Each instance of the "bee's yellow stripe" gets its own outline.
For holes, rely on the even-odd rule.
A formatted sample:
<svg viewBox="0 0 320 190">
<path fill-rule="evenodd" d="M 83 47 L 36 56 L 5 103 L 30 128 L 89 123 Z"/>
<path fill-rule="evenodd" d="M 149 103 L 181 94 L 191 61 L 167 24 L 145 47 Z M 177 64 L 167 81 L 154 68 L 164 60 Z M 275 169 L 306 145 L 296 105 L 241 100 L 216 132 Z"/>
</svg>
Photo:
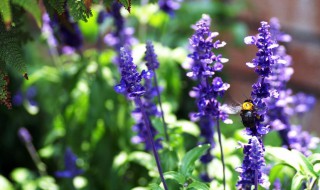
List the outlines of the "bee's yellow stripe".
<svg viewBox="0 0 320 190">
<path fill-rule="evenodd" d="M 242 105 L 242 110 L 250 111 L 253 110 L 254 105 L 250 102 L 244 102 Z"/>
</svg>

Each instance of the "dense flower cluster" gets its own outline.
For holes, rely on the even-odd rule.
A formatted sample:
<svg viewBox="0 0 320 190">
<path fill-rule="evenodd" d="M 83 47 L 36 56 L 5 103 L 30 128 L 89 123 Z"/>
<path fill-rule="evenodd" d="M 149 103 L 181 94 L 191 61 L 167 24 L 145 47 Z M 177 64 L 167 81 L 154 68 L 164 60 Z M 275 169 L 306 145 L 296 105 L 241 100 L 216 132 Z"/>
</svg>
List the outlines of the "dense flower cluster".
<svg viewBox="0 0 320 190">
<path fill-rule="evenodd" d="M 105 35 L 104 40 L 105 43 L 113 48 L 114 48 L 118 55 L 113 59 L 114 63 L 119 64 L 120 62 L 120 51 L 121 47 L 127 46 L 129 47 L 136 43 L 138 41 L 133 37 L 134 31 L 134 29 L 130 27 L 126 27 L 125 24 L 125 20 L 121 14 L 121 11 L 120 11 L 123 6 L 122 4 L 118 2 L 114 2 L 112 5 L 110 14 L 112 17 L 114 22 L 115 30 Z"/>
<path fill-rule="evenodd" d="M 237 183 L 237 188 L 243 190 L 251 190 L 252 185 L 255 185 L 260 184 L 263 188 L 268 188 L 270 184 L 268 180 L 266 175 L 263 173 L 261 171 L 265 165 L 264 156 L 264 151 L 262 145 L 257 137 L 253 136 L 252 136 L 247 145 L 243 145 L 243 149 L 244 157 L 242 165 L 239 169 L 238 167 L 237 170 L 240 174 L 240 178 L 238 182 Z"/>
<path fill-rule="evenodd" d="M 223 82 L 221 78 L 216 76 L 214 78 L 215 72 L 221 72 L 224 63 L 229 59 L 223 58 L 221 54 L 215 55 L 211 50 L 223 47 L 226 43 L 219 40 L 213 41 L 213 40 L 219 33 L 210 31 L 211 19 L 209 16 L 204 14 L 200 20 L 192 27 L 195 31 L 189 41 L 192 49 L 192 53 L 188 55 L 189 61 L 191 71 L 187 72 L 187 76 L 199 82 L 197 86 L 192 89 L 190 96 L 196 99 L 198 109 L 198 113 L 191 113 L 191 120 L 199 120 L 201 135 L 204 140 L 200 143 L 210 143 L 212 148 L 214 148 L 214 122 L 220 119 L 226 122 L 229 121 L 227 114 L 220 110 L 220 102 L 216 99 L 223 96 L 225 92 L 230 86 L 229 84 Z M 213 158 L 209 149 L 206 154 L 201 157 L 201 161 L 207 165 Z M 205 172 L 202 176 L 203 180 L 209 179 Z"/>
<path fill-rule="evenodd" d="M 180 8 L 180 4 L 182 0 L 159 0 L 158 3 L 159 6 L 161 10 L 168 14 L 171 17 L 173 17 L 175 13 L 175 11 L 179 9 Z"/>
<path fill-rule="evenodd" d="M 145 92 L 145 88 L 141 85 L 141 81 L 143 77 L 143 76 L 147 76 L 145 71 L 144 73 L 144 70 L 141 74 L 137 71 L 137 67 L 133 62 L 133 61 L 130 50 L 126 48 L 122 47 L 120 50 L 120 63 L 119 65 L 122 78 L 121 79 L 120 84 L 116 85 L 114 88 L 117 93 L 127 94 L 129 98 L 137 97 L 141 97 Z"/>
<path fill-rule="evenodd" d="M 76 164 L 77 158 L 75 154 L 74 154 L 70 148 L 67 148 L 65 152 L 64 159 L 65 166 L 65 170 L 61 171 L 59 171 L 55 172 L 56 177 L 65 178 L 73 178 L 83 173 L 84 171 L 80 169 L 78 169 Z"/>
</svg>

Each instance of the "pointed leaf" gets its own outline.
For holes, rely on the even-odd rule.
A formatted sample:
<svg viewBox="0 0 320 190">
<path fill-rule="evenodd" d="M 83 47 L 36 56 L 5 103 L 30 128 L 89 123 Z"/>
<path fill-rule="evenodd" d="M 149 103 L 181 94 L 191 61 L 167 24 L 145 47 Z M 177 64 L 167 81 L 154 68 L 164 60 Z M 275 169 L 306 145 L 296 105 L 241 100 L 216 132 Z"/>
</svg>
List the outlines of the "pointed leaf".
<svg viewBox="0 0 320 190">
<path fill-rule="evenodd" d="M 150 184 L 150 186 L 151 190 L 164 190 L 157 184 L 154 183 Z"/>
<path fill-rule="evenodd" d="M 317 163 L 320 163 L 320 153 L 316 153 L 311 155 L 308 157 L 309 162 L 314 165 Z"/>
<path fill-rule="evenodd" d="M 314 177 L 318 177 L 317 173 L 314 170 L 313 166 L 309 161 L 301 152 L 294 150 L 291 151 L 297 156 L 295 157 L 298 157 L 300 162 L 299 163 L 300 167 L 305 173 L 310 175 Z"/>
<path fill-rule="evenodd" d="M 300 171 L 299 162 L 299 158 L 295 157 L 295 155 L 290 151 L 284 148 L 274 147 L 266 147 L 266 156 L 270 156 L 275 158 L 287 164 L 292 167 L 297 171 Z M 289 158 L 291 159 L 288 159 Z"/>
<path fill-rule="evenodd" d="M 189 186 L 188 184 L 188 189 L 195 188 L 193 189 L 202 190 L 209 190 L 209 187 L 204 183 L 197 181 L 193 181 Z"/>
<path fill-rule="evenodd" d="M 305 177 L 298 172 L 293 178 L 292 181 L 291 190 L 301 190 L 301 187 L 304 181 Z"/>
<path fill-rule="evenodd" d="M 204 145 L 200 145 L 194 148 L 187 152 L 185 156 L 183 157 L 180 168 L 180 172 L 187 177 L 189 177 L 192 173 L 194 169 L 195 161 L 201 157 L 210 147 L 209 143 Z"/>
<path fill-rule="evenodd" d="M 176 181 L 180 184 L 182 185 L 184 184 L 186 179 L 185 176 L 180 173 L 179 173 L 175 171 L 168 171 L 170 172 L 165 172 L 164 174 L 164 178 L 167 179 L 171 179 Z"/>
</svg>

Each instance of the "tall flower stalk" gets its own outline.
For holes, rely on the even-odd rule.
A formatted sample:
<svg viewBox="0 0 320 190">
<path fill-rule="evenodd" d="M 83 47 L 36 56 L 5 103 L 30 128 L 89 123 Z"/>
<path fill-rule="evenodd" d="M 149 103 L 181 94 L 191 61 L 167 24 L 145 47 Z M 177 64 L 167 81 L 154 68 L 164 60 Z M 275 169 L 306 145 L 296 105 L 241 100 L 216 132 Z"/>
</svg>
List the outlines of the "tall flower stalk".
<svg viewBox="0 0 320 190">
<path fill-rule="evenodd" d="M 214 49 L 218 49 L 225 46 L 226 42 L 218 40 L 213 41 L 214 38 L 219 35 L 217 32 L 210 32 L 211 19 L 209 16 L 204 14 L 200 20 L 192 27 L 195 31 L 189 41 L 192 49 L 192 53 L 188 55 L 190 62 L 190 70 L 187 74 L 187 76 L 194 80 L 198 81 L 198 85 L 190 92 L 191 96 L 196 99 L 196 103 L 199 111 L 191 114 L 191 120 L 200 120 L 200 124 L 201 136 L 205 138 L 203 143 L 210 143 L 212 148 L 214 144 L 213 135 L 214 137 L 214 123 L 216 123 L 218 133 L 223 171 L 223 183 L 225 189 L 225 169 L 223 151 L 221 140 L 220 128 L 219 121 L 221 120 L 226 122 L 229 121 L 227 114 L 220 110 L 220 104 L 217 99 L 223 96 L 225 92 L 230 86 L 229 84 L 223 82 L 220 77 L 214 76 L 216 72 L 220 72 L 223 67 L 223 63 L 227 62 L 229 59 L 223 58 L 221 54 L 216 55 L 211 51 Z M 202 163 L 207 164 L 213 159 L 210 149 L 201 159 Z M 205 173 L 201 175 L 208 181 L 208 175 Z"/>
<path fill-rule="evenodd" d="M 156 72 L 155 70 L 159 68 L 159 63 L 157 57 L 157 56 L 155 53 L 153 45 L 151 41 L 146 42 L 146 46 L 145 59 L 148 70 L 153 72 L 154 78 L 153 76 L 155 87 L 155 89 L 157 94 L 158 102 L 160 107 L 162 122 L 163 122 L 164 130 L 166 141 L 169 141 L 169 138 L 167 126 L 164 116 L 164 112 L 163 111 L 161 98 L 160 93 L 160 89 L 158 83 Z"/>
<path fill-rule="evenodd" d="M 114 88 L 117 93 L 126 94 L 129 99 L 133 100 L 136 106 L 140 109 L 145 125 L 146 130 L 148 135 L 148 139 L 152 149 L 155 159 L 161 180 L 165 189 L 168 190 L 163 174 L 159 156 L 153 139 L 151 123 L 142 101 L 141 98 L 145 93 L 145 88 L 141 84 L 141 80 L 144 78 L 149 78 L 151 74 L 149 72 L 143 71 L 140 74 L 137 70 L 137 68 L 132 59 L 131 54 L 128 49 L 122 47 L 120 50 L 120 70 L 122 78 L 119 84 L 114 87 Z"/>
<path fill-rule="evenodd" d="M 44 163 L 41 160 L 32 142 L 32 137 L 29 132 L 26 128 L 22 127 L 23 128 L 20 128 L 18 132 L 18 136 L 19 136 L 22 142 L 23 142 L 29 153 L 40 174 L 42 176 L 46 176 L 47 174 L 46 167 Z"/>
<path fill-rule="evenodd" d="M 269 131 L 269 126 L 264 125 L 264 121 L 268 108 L 265 102 L 266 98 L 273 96 L 276 97 L 278 92 L 270 90 L 270 83 L 267 82 L 266 78 L 269 77 L 272 71 L 271 66 L 276 63 L 277 57 L 273 55 L 273 49 L 279 46 L 271 37 L 270 27 L 266 21 L 261 21 L 261 26 L 258 30 L 259 32 L 258 36 L 249 36 L 244 39 L 245 43 L 251 45 L 256 45 L 258 51 L 255 58 L 250 63 L 246 63 L 247 67 L 253 68 L 255 72 L 259 75 L 258 81 L 252 85 L 253 90 L 251 91 L 252 103 L 254 108 L 252 117 L 254 121 L 254 126 L 245 126 L 247 134 L 251 136 L 251 137 L 247 146 L 251 147 L 251 151 L 247 150 L 250 148 L 244 148 L 243 152 L 244 154 L 244 159 L 242 165 L 238 170 L 241 173 L 237 184 L 237 189 L 251 189 L 252 185 L 257 190 L 259 184 L 265 188 L 268 188 L 270 184 L 266 178 L 262 169 L 265 165 L 264 158 L 264 146 L 262 140 L 262 136 L 267 134 Z M 258 147 L 261 146 L 261 151 L 253 151 L 252 149 Z"/>
</svg>

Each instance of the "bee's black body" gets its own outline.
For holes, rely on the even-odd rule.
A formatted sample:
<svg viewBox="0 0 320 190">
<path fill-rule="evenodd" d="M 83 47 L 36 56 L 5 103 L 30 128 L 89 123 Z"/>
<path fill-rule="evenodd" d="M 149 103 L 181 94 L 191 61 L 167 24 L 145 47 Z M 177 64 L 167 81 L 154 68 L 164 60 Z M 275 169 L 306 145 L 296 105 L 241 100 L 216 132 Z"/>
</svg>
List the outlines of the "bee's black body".
<svg viewBox="0 0 320 190">
<path fill-rule="evenodd" d="M 246 99 L 242 105 L 242 107 L 240 115 L 242 119 L 242 122 L 244 126 L 253 130 L 257 129 L 256 128 L 256 120 L 258 116 L 257 115 L 255 112 L 255 108 L 252 100 L 251 99 Z"/>
</svg>

